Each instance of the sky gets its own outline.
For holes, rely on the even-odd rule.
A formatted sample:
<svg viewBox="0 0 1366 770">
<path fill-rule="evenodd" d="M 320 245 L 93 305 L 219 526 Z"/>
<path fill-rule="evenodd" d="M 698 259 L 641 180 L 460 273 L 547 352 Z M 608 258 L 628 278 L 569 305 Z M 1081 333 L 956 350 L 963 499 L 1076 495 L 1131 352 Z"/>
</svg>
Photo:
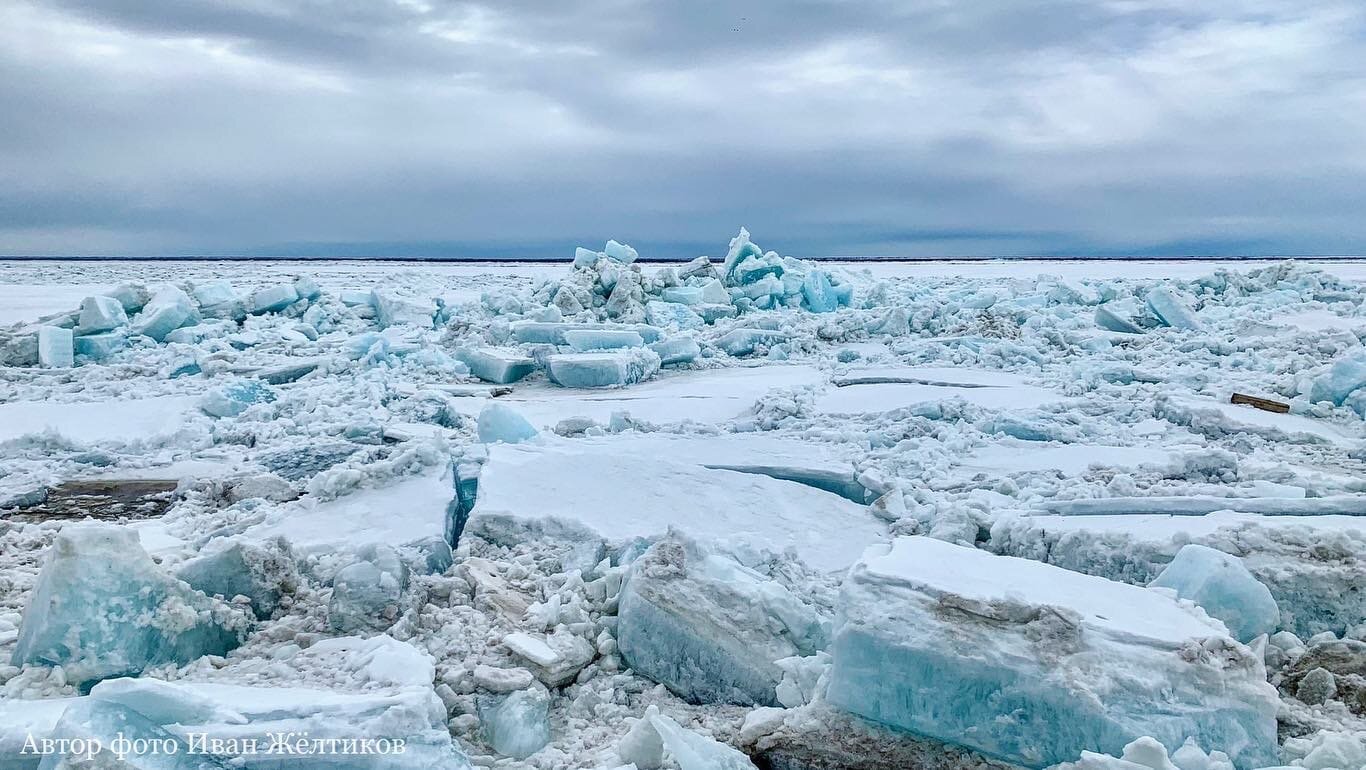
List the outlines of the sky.
<svg viewBox="0 0 1366 770">
<path fill-rule="evenodd" d="M 793 255 L 1366 255 L 1366 4 L 1358 0 L 712 0 L 471 3 L 411 0 L 0 0 L 0 255 L 211 255 L 572 256 L 573 246 L 625 240 L 647 257 L 719 256 L 741 225 L 764 247 Z"/>
</svg>

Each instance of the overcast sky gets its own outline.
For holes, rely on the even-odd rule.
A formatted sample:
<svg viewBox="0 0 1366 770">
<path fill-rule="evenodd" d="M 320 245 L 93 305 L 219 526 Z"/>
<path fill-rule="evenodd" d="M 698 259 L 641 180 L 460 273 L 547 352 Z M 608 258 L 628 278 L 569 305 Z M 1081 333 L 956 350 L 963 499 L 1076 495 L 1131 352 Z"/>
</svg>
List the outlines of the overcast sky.
<svg viewBox="0 0 1366 770">
<path fill-rule="evenodd" d="M 507 0 L 486 4 L 417 0 L 0 0 L 0 254 L 373 254 L 483 256 L 571 254 L 574 243 L 632 242 L 647 256 L 718 255 L 741 224 L 765 247 L 792 254 L 1366 254 L 1366 2 L 1351 0 L 966 0 L 679 2 Z"/>
</svg>

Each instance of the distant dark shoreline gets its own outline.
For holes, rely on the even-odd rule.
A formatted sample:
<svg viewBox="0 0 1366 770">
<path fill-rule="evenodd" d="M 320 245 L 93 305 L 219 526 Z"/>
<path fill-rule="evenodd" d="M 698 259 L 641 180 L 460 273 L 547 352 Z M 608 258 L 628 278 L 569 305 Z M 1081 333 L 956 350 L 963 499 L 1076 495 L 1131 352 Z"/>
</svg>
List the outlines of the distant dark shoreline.
<svg viewBox="0 0 1366 770">
<path fill-rule="evenodd" d="M 296 262 L 354 262 L 456 264 L 560 264 L 572 262 L 572 257 L 476 257 L 470 258 L 389 256 L 73 256 L 0 255 L 0 262 Z M 1366 261 L 1366 255 L 1298 256 L 1258 255 L 1221 256 L 1215 255 L 1143 256 L 1039 256 L 967 256 L 945 257 L 859 256 L 809 256 L 800 259 L 828 262 L 907 263 L 1002 262 L 1108 262 L 1131 261 L 1156 262 L 1260 261 L 1298 260 L 1344 262 Z M 692 258 L 641 258 L 642 263 L 667 264 L 684 264 Z"/>
</svg>

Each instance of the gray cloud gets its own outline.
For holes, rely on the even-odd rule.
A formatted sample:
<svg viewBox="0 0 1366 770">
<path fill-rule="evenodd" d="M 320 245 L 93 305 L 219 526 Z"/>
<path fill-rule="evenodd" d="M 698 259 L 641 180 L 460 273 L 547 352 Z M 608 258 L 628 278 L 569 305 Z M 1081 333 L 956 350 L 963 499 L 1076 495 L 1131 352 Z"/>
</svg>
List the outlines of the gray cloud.
<svg viewBox="0 0 1366 770">
<path fill-rule="evenodd" d="M 660 257 L 718 251 L 741 223 L 765 246 L 796 254 L 1366 253 L 1366 73 L 1366 11 L 1357 2 L 1112 0 L 854 2 L 803 0 L 740 2 L 455 3 L 442 0 L 10 0 L 0 16 L 0 253 L 378 253 L 480 255 L 567 253 L 575 242 L 623 238 Z"/>
</svg>

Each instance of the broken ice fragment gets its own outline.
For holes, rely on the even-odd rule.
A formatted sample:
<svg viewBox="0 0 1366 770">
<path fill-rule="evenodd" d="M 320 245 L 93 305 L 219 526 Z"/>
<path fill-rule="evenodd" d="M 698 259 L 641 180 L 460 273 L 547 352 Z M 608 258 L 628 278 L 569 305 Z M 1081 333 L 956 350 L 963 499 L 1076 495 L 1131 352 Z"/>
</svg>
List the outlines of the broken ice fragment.
<svg viewBox="0 0 1366 770">
<path fill-rule="evenodd" d="M 672 758 L 681 770 L 756 770 L 754 765 L 745 754 L 732 747 L 690 730 L 684 728 L 671 718 L 658 714 L 647 717 L 659 735 L 666 755 Z"/>
<path fill-rule="evenodd" d="M 108 296 L 89 296 L 82 301 L 79 320 L 76 332 L 81 335 L 93 334 L 112 330 L 127 324 L 128 320 L 125 310 L 118 300 Z"/>
<path fill-rule="evenodd" d="M 397 620 L 402 589 L 399 575 L 381 569 L 369 561 L 360 561 L 343 568 L 334 578 L 332 596 L 328 605 L 328 622 L 333 629 L 342 633 L 356 633 L 366 631 L 380 631 L 388 628 Z"/>
<path fill-rule="evenodd" d="M 547 357 L 547 370 L 551 381 L 564 387 L 581 388 L 592 388 L 631 385 L 646 380 L 660 369 L 660 356 L 646 347 L 613 352 L 560 354 Z"/>
<path fill-rule="evenodd" d="M 436 308 L 432 300 L 405 295 L 375 288 L 371 293 L 370 301 L 375 309 L 380 328 L 402 325 L 411 325 L 421 328 L 433 328 Z"/>
<path fill-rule="evenodd" d="M 731 331 L 716 340 L 716 345 L 730 355 L 738 357 L 752 354 L 759 345 L 771 345 L 787 340 L 787 334 L 781 331 L 749 328 L 738 328 Z"/>
<path fill-rule="evenodd" d="M 538 431 L 520 414 L 509 406 L 497 403 L 490 403 L 481 410 L 477 419 L 477 431 L 481 443 L 493 443 L 502 442 L 512 444 L 519 443 L 535 437 Z"/>
<path fill-rule="evenodd" d="M 274 402 L 277 398 L 275 392 L 264 383 L 256 380 L 243 380 L 219 387 L 207 393 L 200 401 L 200 408 L 206 413 L 214 417 L 229 417 L 239 415 L 255 404 Z"/>
<path fill-rule="evenodd" d="M 623 264 L 629 264 L 633 262 L 638 258 L 637 250 L 628 245 L 620 243 L 614 240 L 609 240 L 606 245 L 603 252 L 608 258 Z"/>
<path fill-rule="evenodd" d="M 674 302 L 650 300 L 646 305 L 646 320 L 651 324 L 663 328 L 688 330 L 702 328 L 705 324 L 704 319 L 687 305 Z"/>
<path fill-rule="evenodd" d="M 1144 331 L 1134 323 L 1122 309 L 1105 305 L 1097 307 L 1095 313 L 1095 322 L 1102 328 L 1119 333 L 1140 334 Z"/>
<path fill-rule="evenodd" d="M 286 284 L 269 287 L 261 288 L 251 294 L 248 304 L 248 309 L 251 314 L 256 315 L 281 311 L 298 301 L 299 297 L 297 292 L 292 285 Z"/>
<path fill-rule="evenodd" d="M 42 326 L 38 332 L 38 359 L 41 366 L 51 368 L 71 368 L 74 364 L 74 351 L 73 332 L 69 329 L 52 326 Z"/>
<path fill-rule="evenodd" d="M 679 336 L 651 344 L 649 348 L 660 356 L 662 366 L 669 366 L 682 363 L 690 363 L 701 355 L 701 348 L 695 340 L 689 337 Z"/>
<path fill-rule="evenodd" d="M 640 334 L 632 330 L 616 329 L 568 329 L 563 332 L 564 341 L 575 351 L 580 352 L 599 350 L 640 347 L 644 345 L 644 341 Z"/>
<path fill-rule="evenodd" d="M 146 305 L 132 322 L 130 329 L 133 333 L 150 337 L 161 343 L 170 332 L 183 326 L 193 325 L 199 321 L 198 313 L 191 299 L 179 288 L 169 285 L 160 289 Z"/>
<path fill-rule="evenodd" d="M 1170 289 L 1165 287 L 1159 287 L 1147 292 L 1146 303 L 1149 309 L 1167 326 L 1179 329 L 1196 330 L 1200 329 L 1201 325 L 1185 302 Z"/>
<path fill-rule="evenodd" d="M 662 300 L 667 303 L 676 303 L 686 305 L 696 305 L 701 304 L 705 301 L 703 288 L 699 286 L 678 286 L 663 289 L 661 293 Z"/>
<path fill-rule="evenodd" d="M 1252 576 L 1239 558 L 1202 545 L 1186 544 L 1176 555 L 1172 561 L 1150 585 L 1175 590 L 1177 597 L 1195 602 L 1211 616 L 1223 621 L 1233 636 L 1245 644 L 1260 635 L 1274 633 L 1280 626 L 1280 612 L 1268 588 Z"/>
<path fill-rule="evenodd" d="M 837 309 L 839 302 L 828 274 L 820 270 L 811 270 L 804 279 L 801 286 L 804 307 L 813 312 L 820 313 L 832 312 Z"/>
<path fill-rule="evenodd" d="M 457 352 L 456 358 L 467 365 L 474 376 L 482 380 L 496 384 L 509 384 L 519 381 L 535 370 L 535 363 L 532 358 L 507 351 L 491 348 L 478 348 L 476 349 L 463 349 Z"/>
<path fill-rule="evenodd" d="M 1078 757 L 1083 749 L 1117 754 L 1138 736 L 1151 736 L 1172 750 L 1189 738 L 1229 753 L 1240 768 L 1263 767 L 1275 759 L 1277 699 L 1260 658 L 1225 634 L 1222 624 L 1158 591 L 1107 580 L 1024 559 L 1000 556 L 923 537 L 910 537 L 870 548 L 845 580 L 837 607 L 827 699 L 831 704 L 874 721 L 960 745 L 1027 767 L 1044 767 Z"/>
<path fill-rule="evenodd" d="M 564 626 L 560 626 L 550 635 L 536 635 L 520 632 L 509 634 L 503 639 L 504 645 L 512 652 L 528 661 L 535 676 L 548 687 L 558 687 L 572 681 L 582 669 L 592 661 L 595 653 L 594 647 L 585 639 L 569 631 Z"/>
<path fill-rule="evenodd" d="M 1335 405 L 1342 405 L 1349 395 L 1366 386 L 1366 352 L 1358 351 L 1347 355 L 1335 362 L 1329 370 L 1312 381 L 1308 399 L 1313 402 L 1327 401 Z"/>
<path fill-rule="evenodd" d="M 262 546 L 245 542 L 234 542 L 220 549 L 197 557 L 181 565 L 175 576 L 209 596 L 220 596 L 227 600 L 244 595 L 258 619 L 268 619 L 280 603 L 284 587 L 297 579 L 293 560 L 285 546 L 277 545 Z"/>
<path fill-rule="evenodd" d="M 776 705 L 775 689 L 783 675 L 775 660 L 813 654 L 825 643 L 826 633 L 819 616 L 780 584 L 681 537 L 672 536 L 658 542 L 634 562 L 621 591 L 618 642 L 623 657 L 639 673 L 661 683 L 691 703 L 733 703 L 743 705 Z"/>
<path fill-rule="evenodd" d="M 542 748 L 550 741 L 549 708 L 550 698 L 548 692 L 540 684 L 526 689 L 517 690 L 505 695 L 485 695 L 478 698 L 478 709 L 487 742 L 499 754 L 517 759 L 524 759 Z"/>
<path fill-rule="evenodd" d="M 54 540 L 27 606 L 13 657 L 14 665 L 62 665 L 69 682 L 80 685 L 115 676 L 135 675 L 150 666 L 168 663 L 184 664 L 205 654 L 223 655 L 241 642 L 248 621 L 241 612 L 212 599 L 164 573 L 142 549 L 136 531 L 105 523 L 65 526 Z"/>
<path fill-rule="evenodd" d="M 102 334 L 89 334 L 75 339 L 75 349 L 76 355 L 82 355 L 93 360 L 103 360 L 123 349 L 128 343 L 128 337 L 122 332 L 106 332 Z"/>
<path fill-rule="evenodd" d="M 39 770 L 58 770 L 76 767 L 97 767 L 103 770 L 227 770 L 230 766 L 225 760 L 209 753 L 192 751 L 186 741 L 140 713 L 121 704 L 94 698 L 83 698 L 68 706 L 50 736 L 58 746 L 68 747 L 61 752 L 46 754 L 38 766 Z M 99 745 L 99 750 L 83 754 L 81 748 Z M 153 747 L 157 748 L 134 751 L 135 747 Z"/>
</svg>

